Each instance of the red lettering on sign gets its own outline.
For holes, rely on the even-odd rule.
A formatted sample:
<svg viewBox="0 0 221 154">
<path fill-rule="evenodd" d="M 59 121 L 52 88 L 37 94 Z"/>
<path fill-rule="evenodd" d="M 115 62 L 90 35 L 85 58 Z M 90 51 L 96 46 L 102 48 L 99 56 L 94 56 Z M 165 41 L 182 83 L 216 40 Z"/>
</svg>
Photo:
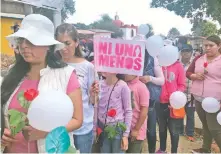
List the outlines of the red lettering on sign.
<svg viewBox="0 0 221 154">
<path fill-rule="evenodd" d="M 123 54 L 124 52 L 124 44 L 122 44 L 116 43 L 115 54 L 119 56 Z"/>
<path fill-rule="evenodd" d="M 108 54 L 110 55 L 112 52 L 112 43 L 110 41 L 108 48 Z"/>
<path fill-rule="evenodd" d="M 133 45 L 131 44 L 125 44 L 125 56 L 131 56 L 132 58 L 133 54 Z"/>
<path fill-rule="evenodd" d="M 141 58 L 136 58 L 134 61 L 135 65 L 134 68 L 133 66 L 134 70 L 140 70 L 141 68 L 141 63 L 142 59 Z"/>
<path fill-rule="evenodd" d="M 133 65 L 133 58 L 128 57 L 128 58 L 125 59 L 125 67 L 128 69 L 132 69 Z"/>
<path fill-rule="evenodd" d="M 107 55 L 99 55 L 99 65 L 102 66 L 107 66 L 108 68 L 109 64 L 109 56 Z"/>
<path fill-rule="evenodd" d="M 126 58 L 119 56 L 118 55 L 116 62 L 116 68 L 123 68 L 124 66 L 124 59 Z"/>
<path fill-rule="evenodd" d="M 136 45 L 134 49 L 134 53 L 133 56 L 136 57 L 141 57 L 141 46 L 140 45 Z"/>
<path fill-rule="evenodd" d="M 116 56 L 110 56 L 110 67 L 115 67 L 115 65 L 114 65 L 116 62 Z"/>
<path fill-rule="evenodd" d="M 99 52 L 105 54 L 107 54 L 107 49 L 108 45 L 107 42 L 99 42 Z"/>
</svg>

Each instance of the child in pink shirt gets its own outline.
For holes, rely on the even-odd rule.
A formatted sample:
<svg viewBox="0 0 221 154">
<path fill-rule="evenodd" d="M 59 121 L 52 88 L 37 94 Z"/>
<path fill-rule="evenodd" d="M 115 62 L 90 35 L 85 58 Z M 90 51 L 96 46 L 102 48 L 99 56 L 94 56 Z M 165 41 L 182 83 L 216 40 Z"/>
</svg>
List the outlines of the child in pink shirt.
<svg viewBox="0 0 221 154">
<path fill-rule="evenodd" d="M 179 135 L 181 134 L 183 122 L 183 119 L 177 119 L 170 117 L 170 110 L 169 108 L 170 104 L 169 99 L 171 94 L 176 91 L 182 91 L 182 93 L 185 89 L 185 72 L 182 64 L 178 61 L 173 64 L 169 66 L 163 68 L 164 75 L 165 79 L 165 83 L 162 87 L 162 90 L 160 98 L 160 102 L 159 117 L 159 122 L 160 142 L 160 149 L 156 152 L 159 153 L 163 153 L 166 151 L 167 139 L 167 128 L 169 128 L 169 130 L 171 137 L 171 153 L 177 153 L 177 151 L 179 140 Z"/>
<path fill-rule="evenodd" d="M 149 91 L 144 83 L 142 83 L 139 79 L 139 77 L 132 75 L 125 75 L 125 80 L 127 83 L 131 91 L 132 100 L 133 114 L 131 125 L 131 130 L 129 138 L 129 144 L 128 148 L 127 153 L 141 153 L 142 148 L 142 144 L 145 139 L 146 139 L 147 123 L 147 117 L 149 105 L 149 100 L 150 94 L 149 96 Z"/>
</svg>

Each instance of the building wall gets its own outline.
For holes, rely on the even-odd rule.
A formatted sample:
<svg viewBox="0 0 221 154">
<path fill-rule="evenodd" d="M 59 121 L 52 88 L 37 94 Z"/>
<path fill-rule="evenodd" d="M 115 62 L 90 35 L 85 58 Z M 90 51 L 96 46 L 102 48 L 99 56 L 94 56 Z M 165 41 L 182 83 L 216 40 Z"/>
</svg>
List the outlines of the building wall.
<svg viewBox="0 0 221 154">
<path fill-rule="evenodd" d="M 15 23 L 16 21 L 19 25 L 20 24 L 22 19 L 7 18 L 1 17 L 1 53 L 7 54 L 10 55 L 14 55 L 14 51 L 13 51 L 11 47 L 10 49 L 9 43 L 6 39 L 5 37 L 8 35 L 12 34 L 13 33 L 13 29 L 12 31 L 11 26 L 13 26 Z"/>
<path fill-rule="evenodd" d="M 122 30 L 124 34 L 123 35 L 123 39 L 128 40 L 132 40 L 135 35 L 136 37 L 136 29 L 132 28 L 121 28 L 121 30 Z M 133 32 L 133 36 L 132 34 Z"/>
<path fill-rule="evenodd" d="M 24 14 L 24 4 L 20 3 L 13 2 L 9 2 L 4 0 L 1 0 L 1 12 L 4 13 L 20 14 Z"/>
</svg>

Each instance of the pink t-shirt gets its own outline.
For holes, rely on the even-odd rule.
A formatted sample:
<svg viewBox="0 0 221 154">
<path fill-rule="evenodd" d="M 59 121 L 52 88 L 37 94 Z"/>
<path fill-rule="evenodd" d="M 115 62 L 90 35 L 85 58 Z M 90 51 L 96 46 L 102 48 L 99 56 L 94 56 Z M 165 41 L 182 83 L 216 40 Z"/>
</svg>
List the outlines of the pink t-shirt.
<svg viewBox="0 0 221 154">
<path fill-rule="evenodd" d="M 39 80 L 31 80 L 25 79 L 22 83 L 18 90 L 13 97 L 11 102 L 9 105 L 9 109 L 13 109 L 18 110 L 18 111 L 27 113 L 27 110 L 23 109 L 20 105 L 17 99 L 17 96 L 19 92 L 28 90 L 29 89 L 38 89 Z M 9 148 L 8 147 L 6 153 L 28 153 L 28 143 L 23 136 L 22 133 L 18 133 L 15 137 L 16 141 L 17 140 L 19 141 L 15 143 Z M 73 72 L 69 80 L 68 86 L 67 89 L 67 94 L 69 94 L 75 90 L 80 87 L 75 72 Z M 29 144 L 29 153 L 38 153 L 37 145 L 37 141 L 30 141 Z"/>
<path fill-rule="evenodd" d="M 129 82 L 128 81 L 128 85 L 130 89 L 133 93 L 134 94 L 134 98 L 133 103 L 134 103 L 133 114 L 131 125 L 131 131 L 136 126 L 136 122 L 137 123 L 140 116 L 140 108 L 143 107 L 149 107 L 149 97 L 150 99 L 149 91 L 146 86 L 145 84 L 140 81 L 139 82 L 139 77 L 138 77 L 133 80 Z M 144 140 L 146 138 L 147 124 L 147 118 L 141 127 L 139 131 L 139 136 L 138 134 L 137 140 Z"/>
<path fill-rule="evenodd" d="M 209 97 L 213 97 L 217 99 L 217 100 L 221 100 L 221 60 L 221 55 L 216 58 L 210 63 L 209 63 L 207 67 L 208 72 L 209 73 L 205 74 L 205 80 L 202 81 L 198 80 L 194 80 L 192 83 L 191 89 L 191 93 L 196 96 L 204 98 Z M 195 73 L 202 72 L 203 74 L 204 70 L 204 62 L 206 62 L 206 53 L 205 55 L 201 57 L 196 61 L 195 66 Z"/>
</svg>

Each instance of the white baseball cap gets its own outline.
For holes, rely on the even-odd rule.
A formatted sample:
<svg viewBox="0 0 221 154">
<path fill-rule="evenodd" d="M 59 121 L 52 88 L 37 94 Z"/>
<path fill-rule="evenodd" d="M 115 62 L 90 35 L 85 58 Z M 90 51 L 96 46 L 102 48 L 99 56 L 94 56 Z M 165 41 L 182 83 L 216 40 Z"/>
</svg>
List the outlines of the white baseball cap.
<svg viewBox="0 0 221 154">
<path fill-rule="evenodd" d="M 30 14 L 23 19 L 21 23 L 20 29 L 16 32 L 15 33 L 8 36 L 6 38 L 9 42 L 13 44 L 15 43 L 17 38 L 24 38 L 31 42 L 33 45 L 38 46 L 47 46 L 56 45 L 56 49 L 60 48 L 60 49 L 64 47 L 63 43 L 62 43 L 54 39 L 55 28 L 51 20 L 44 16 L 39 14 Z"/>
</svg>

